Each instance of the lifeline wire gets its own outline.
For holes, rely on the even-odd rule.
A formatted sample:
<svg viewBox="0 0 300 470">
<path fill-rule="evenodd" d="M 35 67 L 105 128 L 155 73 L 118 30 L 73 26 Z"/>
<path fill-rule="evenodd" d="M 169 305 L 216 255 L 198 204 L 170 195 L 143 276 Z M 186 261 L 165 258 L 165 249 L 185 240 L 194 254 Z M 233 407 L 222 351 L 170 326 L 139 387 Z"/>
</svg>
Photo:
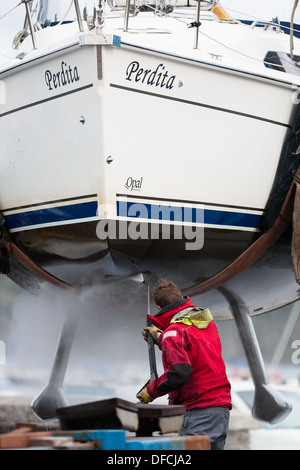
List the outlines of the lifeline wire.
<svg viewBox="0 0 300 470">
<path fill-rule="evenodd" d="M 22 1 L 19 3 L 14 7 L 6 13 L 0 17 L 0 21 L 1 20 L 6 16 L 12 12 L 14 10 L 20 5 L 23 3 Z"/>
</svg>

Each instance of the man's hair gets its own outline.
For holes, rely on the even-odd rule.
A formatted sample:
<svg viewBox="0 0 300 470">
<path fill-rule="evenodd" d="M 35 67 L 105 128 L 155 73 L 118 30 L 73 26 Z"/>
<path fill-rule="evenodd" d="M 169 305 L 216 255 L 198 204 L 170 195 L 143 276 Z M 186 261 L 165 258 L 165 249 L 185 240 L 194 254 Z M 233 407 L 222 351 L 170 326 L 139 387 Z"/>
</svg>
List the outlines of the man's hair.
<svg viewBox="0 0 300 470">
<path fill-rule="evenodd" d="M 163 279 L 158 280 L 153 289 L 153 295 L 155 303 L 162 308 L 179 300 L 182 298 L 182 293 L 178 286 L 172 281 Z"/>
</svg>

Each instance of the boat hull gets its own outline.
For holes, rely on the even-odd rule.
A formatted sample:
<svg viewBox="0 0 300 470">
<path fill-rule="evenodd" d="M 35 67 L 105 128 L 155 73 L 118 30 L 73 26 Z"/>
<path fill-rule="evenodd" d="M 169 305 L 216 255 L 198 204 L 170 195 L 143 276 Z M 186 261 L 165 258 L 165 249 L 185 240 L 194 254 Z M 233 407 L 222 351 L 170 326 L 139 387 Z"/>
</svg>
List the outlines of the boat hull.
<svg viewBox="0 0 300 470">
<path fill-rule="evenodd" d="M 3 181 L 0 190 L 1 209 L 13 241 L 38 265 L 68 284 L 81 287 L 149 272 L 152 281 L 160 277 L 171 277 L 184 289 L 210 278 L 229 265 L 259 237 L 285 143 L 291 128 L 295 107 L 292 100 L 294 89 L 288 84 L 222 67 L 218 64 L 200 62 L 124 44 L 120 47 L 92 45 L 80 47 L 76 44 L 17 65 L 3 73 L 7 99 L 1 114 L 1 170 Z M 251 302 L 253 312 L 275 308 L 298 298 L 298 284 L 292 279 L 293 273 L 289 239 L 282 238 L 277 244 L 277 261 L 267 262 L 263 269 L 258 263 L 257 272 L 248 271 L 255 293 L 243 282 L 238 289 L 241 296 L 250 291 L 257 300 Z M 277 277 L 281 286 L 287 284 L 279 298 L 272 300 L 274 283 L 268 297 L 265 284 Z M 11 277 L 28 288 L 28 279 L 17 264 L 12 266 Z M 218 310 L 219 296 L 215 291 L 200 297 Z M 218 314 L 225 317 L 229 314 L 223 305 Z M 186 237 L 188 229 L 194 230 L 194 239 Z M 281 191 L 284 196 L 289 187 L 286 182 Z M 171 230 L 168 236 L 161 234 L 167 228 Z M 183 236 L 173 234 L 179 228 Z"/>
</svg>

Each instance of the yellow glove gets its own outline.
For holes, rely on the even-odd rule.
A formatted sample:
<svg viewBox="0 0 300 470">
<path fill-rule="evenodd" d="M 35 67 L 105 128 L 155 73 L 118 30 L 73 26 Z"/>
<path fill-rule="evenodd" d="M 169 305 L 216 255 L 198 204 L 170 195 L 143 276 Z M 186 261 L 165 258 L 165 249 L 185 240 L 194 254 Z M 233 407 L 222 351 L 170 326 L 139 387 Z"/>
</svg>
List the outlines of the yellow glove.
<svg viewBox="0 0 300 470">
<path fill-rule="evenodd" d="M 143 336 L 146 342 L 148 339 L 148 333 L 150 333 L 155 343 L 156 343 L 160 336 L 162 332 L 163 331 L 154 326 L 149 326 L 151 327 L 145 327 L 142 333 Z"/>
<path fill-rule="evenodd" d="M 154 399 L 149 394 L 147 390 L 147 387 L 146 387 L 141 390 L 141 391 L 137 393 L 136 397 L 138 398 L 141 403 L 145 403 L 146 404 L 153 401 Z"/>
</svg>

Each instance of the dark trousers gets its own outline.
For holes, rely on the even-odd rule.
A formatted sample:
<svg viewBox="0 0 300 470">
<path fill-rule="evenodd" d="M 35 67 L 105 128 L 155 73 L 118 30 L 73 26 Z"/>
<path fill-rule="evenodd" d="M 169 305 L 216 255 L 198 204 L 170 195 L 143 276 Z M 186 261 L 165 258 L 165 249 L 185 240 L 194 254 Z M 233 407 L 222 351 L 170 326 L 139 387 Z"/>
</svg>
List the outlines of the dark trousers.
<svg viewBox="0 0 300 470">
<path fill-rule="evenodd" d="M 205 435 L 210 438 L 211 450 L 224 450 L 225 442 L 227 436 L 230 412 L 228 408 L 220 407 L 211 407 L 202 409 L 196 408 L 186 411 L 183 424 L 181 429 L 178 435 Z"/>
</svg>

